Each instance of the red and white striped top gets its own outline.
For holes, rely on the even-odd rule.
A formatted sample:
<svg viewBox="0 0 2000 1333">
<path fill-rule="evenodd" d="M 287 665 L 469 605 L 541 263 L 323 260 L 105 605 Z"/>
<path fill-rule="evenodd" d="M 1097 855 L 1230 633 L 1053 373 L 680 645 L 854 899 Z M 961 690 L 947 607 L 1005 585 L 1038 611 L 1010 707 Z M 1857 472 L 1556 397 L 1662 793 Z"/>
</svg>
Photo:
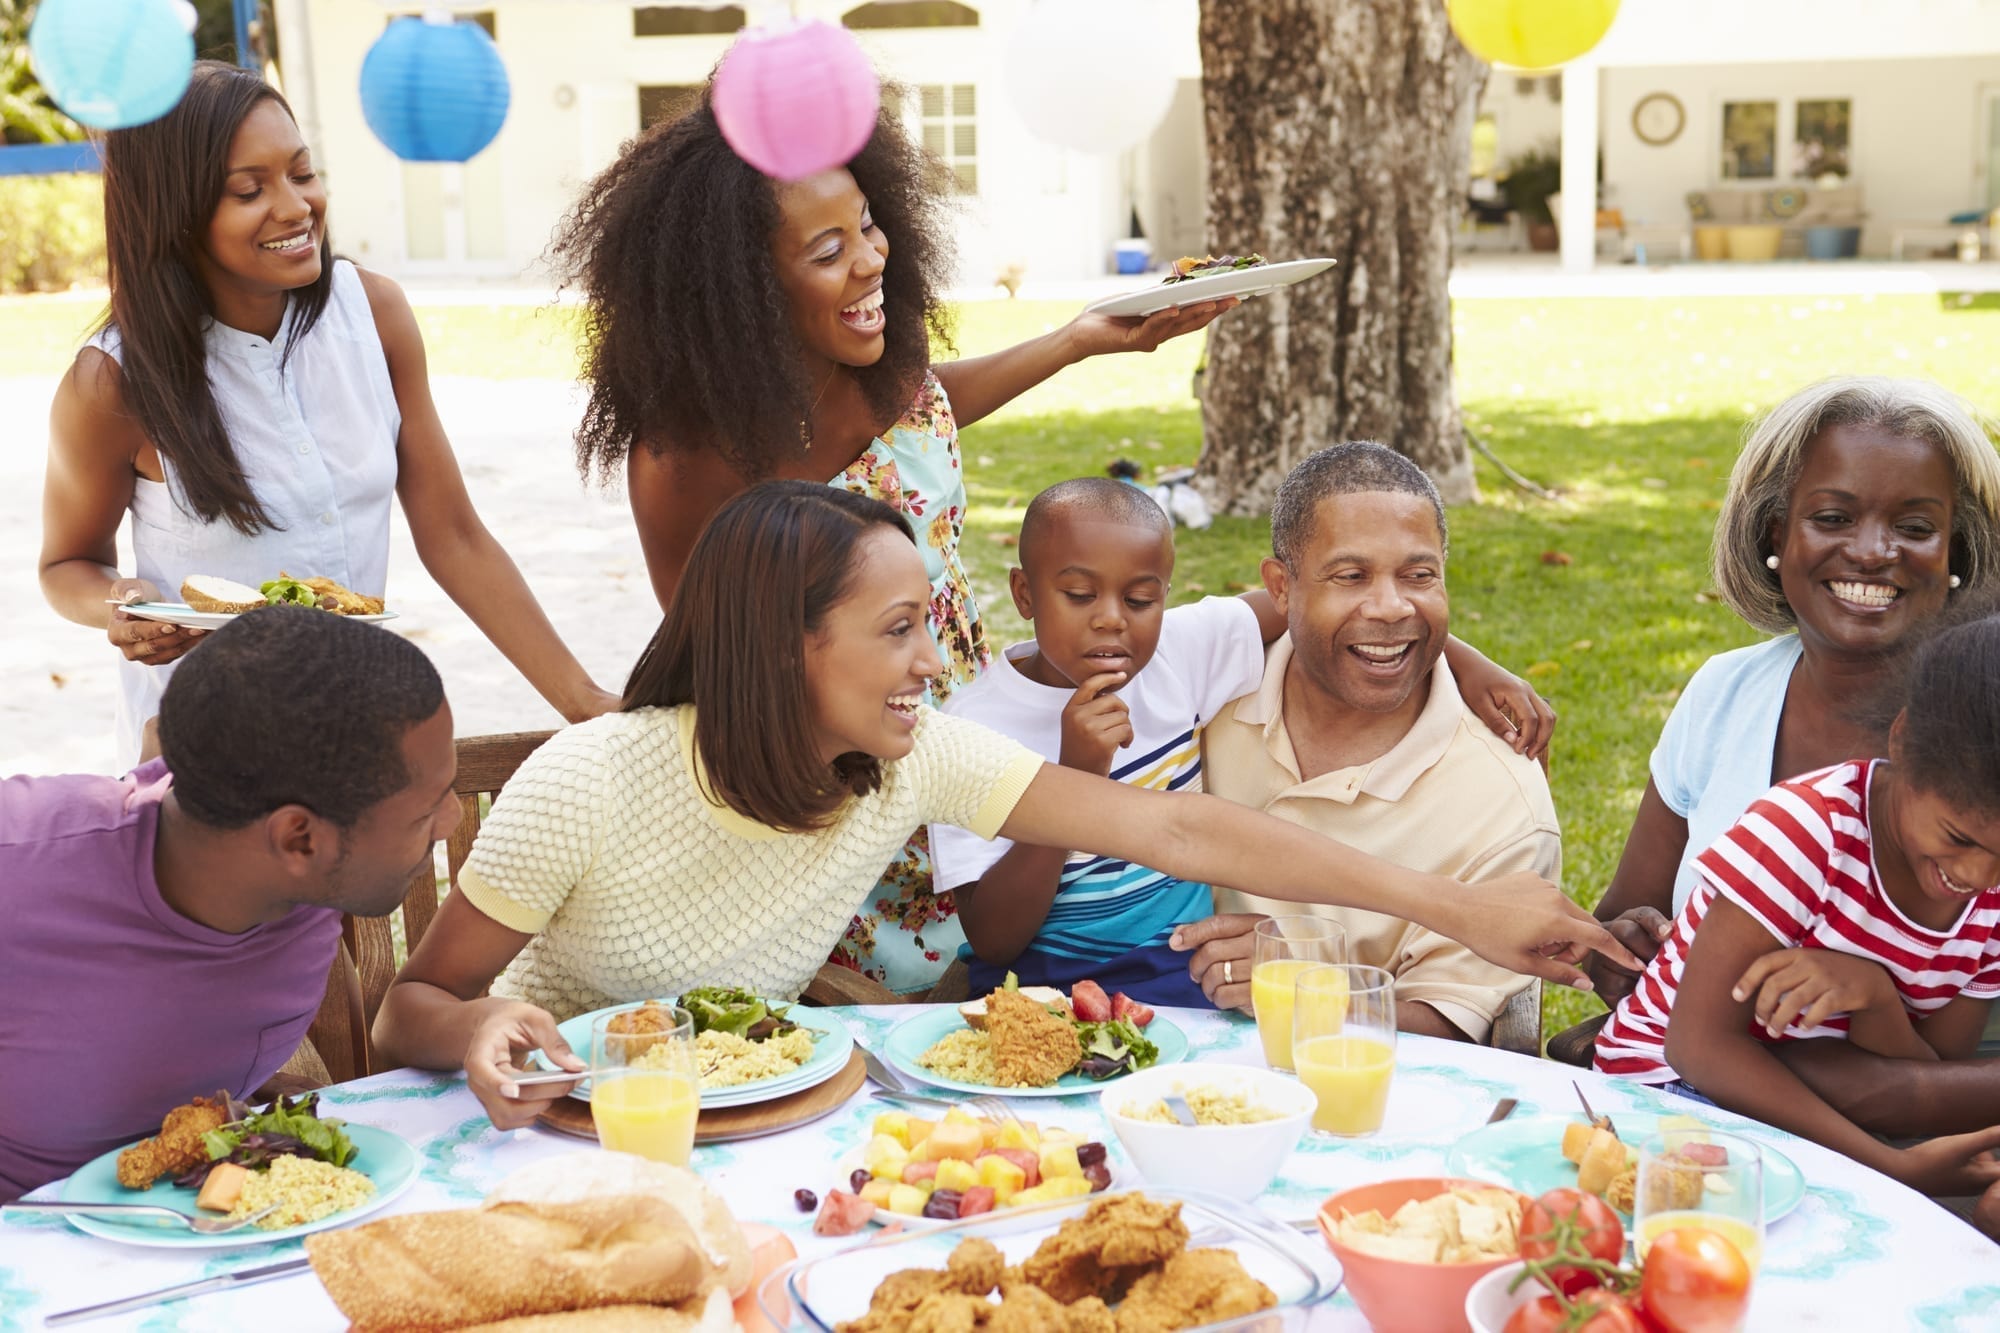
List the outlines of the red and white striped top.
<svg viewBox="0 0 2000 1333">
<path fill-rule="evenodd" d="M 1972 898 L 1953 927 L 1941 933 L 1912 922 L 1883 892 L 1874 861 L 1868 813 L 1869 778 L 1877 761 L 1851 761 L 1780 784 L 1751 806 L 1744 816 L 1696 861 L 1700 882 L 1644 975 L 1598 1036 L 1594 1065 L 1599 1071 L 1651 1083 L 1668 1083 L 1679 1077 L 1664 1058 L 1667 1026 L 1690 946 L 1717 892 L 1756 918 L 1785 947 L 1833 949 L 1878 962 L 1889 972 L 1909 1014 L 1920 1018 L 1962 994 L 1987 1000 L 2000 995 L 2000 888 Z M 1775 1041 L 1847 1036 L 1848 1017 L 1838 1014 L 1814 1029 L 1792 1025 Z M 1772 1040 L 1753 1019 L 1748 1030 L 1761 1040 Z"/>
</svg>

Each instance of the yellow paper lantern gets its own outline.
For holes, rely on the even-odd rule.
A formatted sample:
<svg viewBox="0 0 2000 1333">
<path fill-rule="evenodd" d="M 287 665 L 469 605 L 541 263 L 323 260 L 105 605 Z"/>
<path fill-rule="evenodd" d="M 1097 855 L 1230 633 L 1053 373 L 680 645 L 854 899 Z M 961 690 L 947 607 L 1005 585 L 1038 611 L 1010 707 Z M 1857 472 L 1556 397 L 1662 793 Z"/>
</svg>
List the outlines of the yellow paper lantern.
<svg viewBox="0 0 2000 1333">
<path fill-rule="evenodd" d="M 1618 11 L 1620 0 L 1447 0 L 1450 22 L 1466 48 L 1489 62 L 1529 69 L 1544 69 L 1559 66 L 1588 52 L 1605 36 Z"/>
</svg>

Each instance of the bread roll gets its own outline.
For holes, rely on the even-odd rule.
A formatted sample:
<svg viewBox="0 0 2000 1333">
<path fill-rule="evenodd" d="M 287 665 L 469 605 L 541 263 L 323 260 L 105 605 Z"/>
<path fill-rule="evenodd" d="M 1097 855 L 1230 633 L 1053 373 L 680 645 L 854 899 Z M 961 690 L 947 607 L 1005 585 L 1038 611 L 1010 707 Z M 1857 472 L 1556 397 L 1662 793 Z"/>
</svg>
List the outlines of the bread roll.
<svg viewBox="0 0 2000 1333">
<path fill-rule="evenodd" d="M 704 1301 L 721 1283 L 689 1225 L 675 1208 L 654 1196 L 630 1195 L 551 1205 L 504 1203 L 479 1209 L 410 1214 L 307 1237 L 306 1253 L 329 1296 L 357 1329 L 455 1329 L 525 1316 L 630 1304 L 665 1305 Z"/>
<path fill-rule="evenodd" d="M 672 1205 L 699 1236 L 703 1249 L 722 1274 L 722 1282 L 732 1295 L 741 1295 L 752 1282 L 753 1264 L 749 1243 L 724 1202 L 692 1170 L 623 1153 L 603 1151 L 583 1151 L 537 1161 L 506 1177 L 485 1199 L 489 1206 L 502 1202 L 563 1203 L 621 1195 L 644 1194 Z"/>
<path fill-rule="evenodd" d="M 181 598 L 192 610 L 207 613 L 239 613 L 262 608 L 268 604 L 258 589 L 216 576 L 194 575 L 186 579 L 180 587 Z"/>
</svg>

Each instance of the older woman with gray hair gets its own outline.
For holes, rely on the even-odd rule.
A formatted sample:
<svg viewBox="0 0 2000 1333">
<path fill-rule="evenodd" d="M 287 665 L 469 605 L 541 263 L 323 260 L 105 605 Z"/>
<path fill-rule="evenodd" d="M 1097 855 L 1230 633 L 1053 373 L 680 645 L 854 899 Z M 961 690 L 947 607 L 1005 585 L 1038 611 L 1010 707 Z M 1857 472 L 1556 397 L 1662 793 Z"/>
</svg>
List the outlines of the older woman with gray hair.
<svg viewBox="0 0 2000 1333">
<path fill-rule="evenodd" d="M 1851 376 L 1824 380 L 1795 394 L 1754 425 L 1732 472 L 1716 531 L 1713 568 L 1720 596 L 1744 621 L 1776 637 L 1710 658 L 1684 688 L 1651 756 L 1651 774 L 1617 870 L 1596 912 L 1636 955 L 1648 958 L 1696 884 L 1693 861 L 1774 784 L 1860 755 L 1886 755 L 1886 736 L 1870 704 L 1897 665 L 1898 657 L 1952 602 L 2000 587 L 2000 462 L 1985 419 L 1957 396 L 1927 381 Z M 1885 1131 L 1915 1135 L 1953 1131 L 1912 1125 L 1901 1096 L 1883 1110 Z M 1632 986 L 1631 975 L 1600 967 L 1593 974 L 1601 996 L 1613 1003 Z M 1845 1042 L 1792 1043 L 1854 1075 Z M 1989 1076 L 1979 1083 L 1977 1124 L 1987 1124 L 1996 1081 Z M 1584 1034 L 1575 1028 L 1550 1044 L 1559 1057 Z M 1954 1098 L 1930 1108 L 1949 1119 Z"/>
</svg>

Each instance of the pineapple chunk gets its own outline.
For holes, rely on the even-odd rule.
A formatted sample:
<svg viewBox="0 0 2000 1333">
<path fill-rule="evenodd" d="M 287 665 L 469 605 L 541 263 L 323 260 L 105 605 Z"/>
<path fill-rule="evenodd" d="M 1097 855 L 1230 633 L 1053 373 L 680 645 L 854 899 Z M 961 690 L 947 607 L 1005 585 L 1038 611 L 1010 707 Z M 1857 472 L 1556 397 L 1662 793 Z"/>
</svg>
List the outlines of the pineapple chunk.
<svg viewBox="0 0 2000 1333">
<path fill-rule="evenodd" d="M 1574 1121 L 1565 1124 L 1562 1140 L 1562 1154 L 1565 1160 L 1574 1163 L 1580 1163 L 1592 1137 L 1597 1128 L 1588 1122 Z"/>
<path fill-rule="evenodd" d="M 1010 1148 L 1035 1150 L 1038 1145 L 1035 1136 L 1020 1122 L 1010 1120 L 1002 1124 L 994 1146 L 1001 1148 Z"/>
<path fill-rule="evenodd" d="M 1578 1167 L 1578 1188 L 1601 1197 L 1613 1181 L 1627 1166 L 1627 1146 L 1610 1132 L 1599 1129 L 1593 1132 Z"/>
<path fill-rule="evenodd" d="M 978 1168 L 970 1162 L 958 1159 L 945 1159 L 939 1163 L 935 1179 L 937 1189 L 954 1191 L 962 1194 L 980 1183 Z"/>
<path fill-rule="evenodd" d="M 1038 1153 L 1041 1175 L 1045 1182 L 1057 1178 L 1083 1178 L 1083 1173 L 1075 1147 L 1067 1144 L 1044 1144 Z"/>
<path fill-rule="evenodd" d="M 863 1152 L 863 1166 L 873 1176 L 879 1179 L 899 1180 L 904 1169 L 911 1159 L 908 1150 L 895 1139 L 886 1135 L 878 1135 L 870 1139 Z"/>
<path fill-rule="evenodd" d="M 990 1156 L 980 1159 L 976 1164 L 979 1174 L 979 1183 L 994 1190 L 996 1203 L 1006 1204 L 1025 1187 L 1026 1175 L 1024 1169 L 1000 1156 Z"/>
<path fill-rule="evenodd" d="M 929 1193 L 916 1186 L 898 1184 L 892 1188 L 888 1205 L 888 1211 L 909 1216 L 921 1216 L 929 1198 Z"/>
<path fill-rule="evenodd" d="M 874 1119 L 872 1131 L 874 1135 L 893 1139 L 905 1149 L 912 1147 L 910 1128 L 911 1117 L 905 1112 L 891 1111 L 880 1114 Z"/>
<path fill-rule="evenodd" d="M 860 1193 L 860 1197 L 882 1209 L 888 1208 L 892 1193 L 900 1182 L 877 1178 L 867 1182 Z"/>
<path fill-rule="evenodd" d="M 1055 1179 L 1045 1180 L 1037 1186 L 1019 1191 L 1011 1197 L 1011 1206 L 1020 1207 L 1087 1195 L 1091 1192 L 1088 1180 L 1081 1177 L 1061 1177 Z"/>
</svg>

